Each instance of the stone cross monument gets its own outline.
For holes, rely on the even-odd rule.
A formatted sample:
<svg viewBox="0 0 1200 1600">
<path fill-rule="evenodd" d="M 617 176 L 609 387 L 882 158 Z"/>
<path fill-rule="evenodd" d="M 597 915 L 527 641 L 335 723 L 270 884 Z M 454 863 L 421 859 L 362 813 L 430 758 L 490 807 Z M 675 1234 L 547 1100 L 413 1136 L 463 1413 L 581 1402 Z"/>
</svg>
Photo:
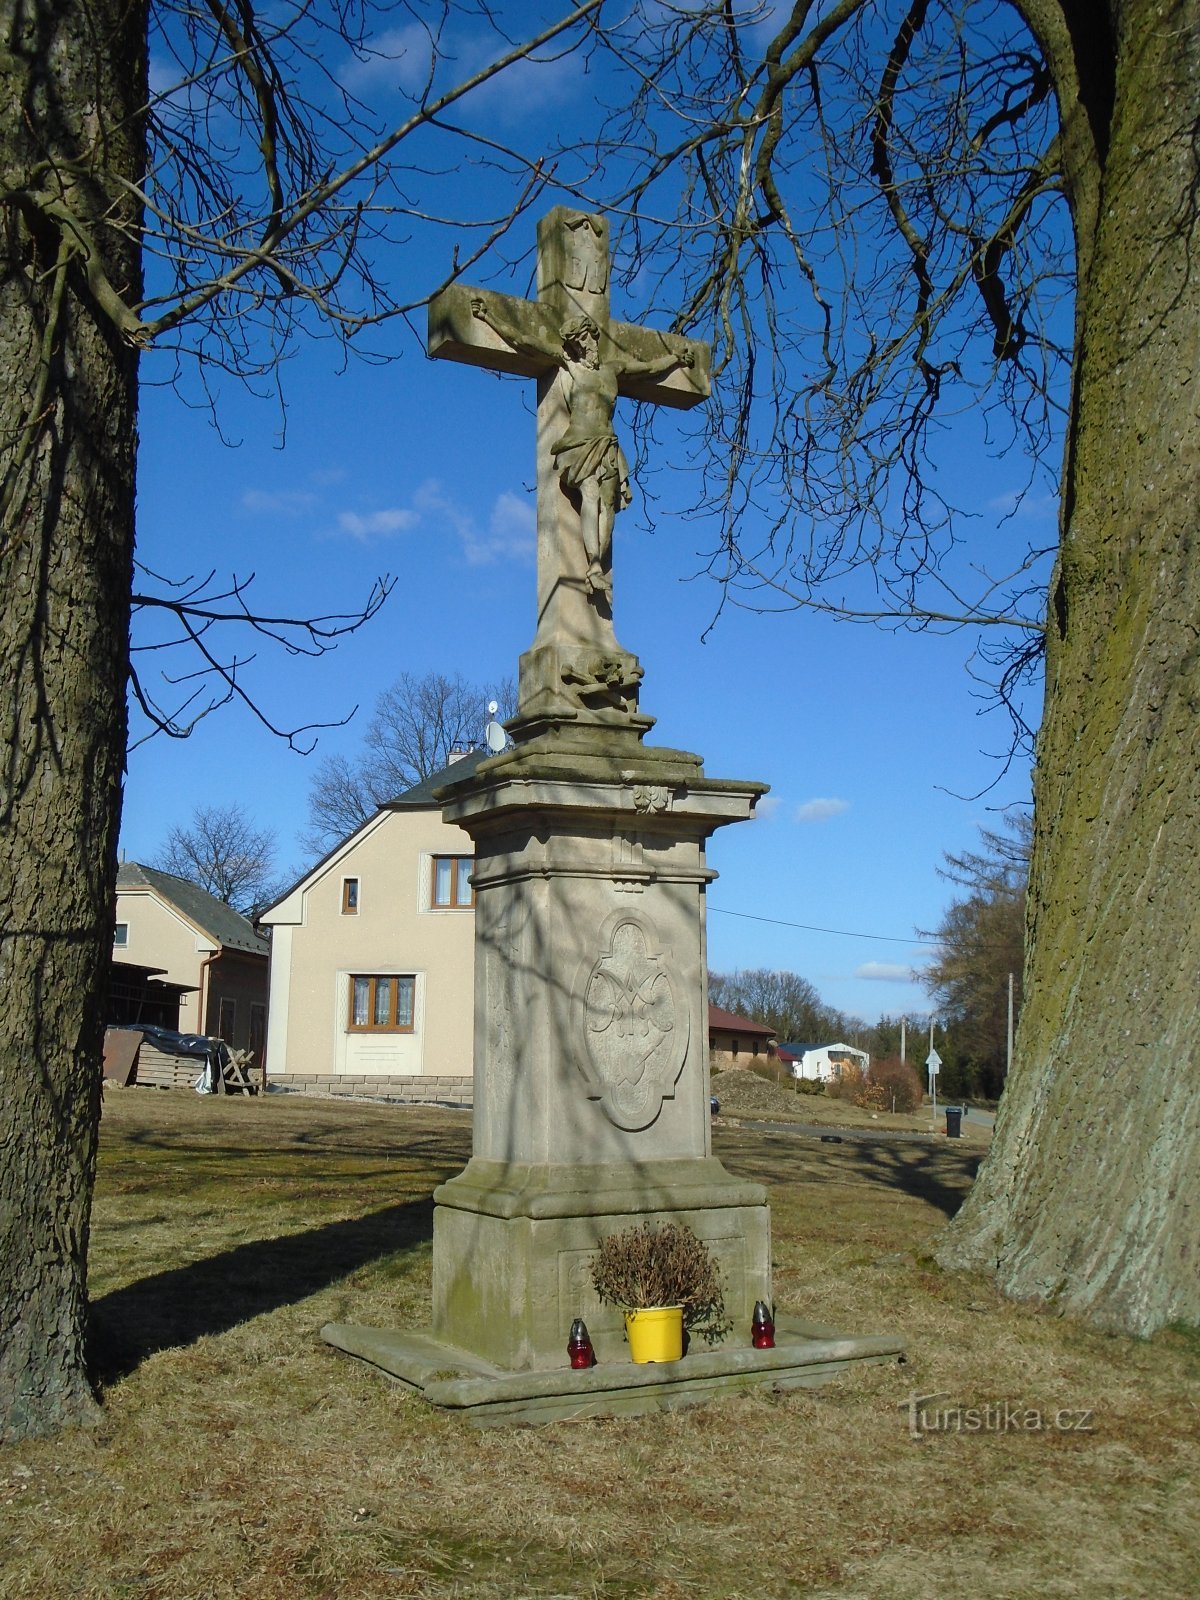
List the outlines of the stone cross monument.
<svg viewBox="0 0 1200 1600">
<path fill-rule="evenodd" d="M 706 779 L 698 755 L 642 743 L 654 720 L 638 711 L 642 667 L 613 634 L 612 528 L 631 491 L 613 417 L 619 396 L 686 408 L 708 392 L 708 347 L 611 320 L 607 226 L 604 219 L 557 207 L 539 225 L 538 300 L 530 302 L 453 285 L 430 305 L 429 353 L 537 380 L 538 579 L 536 636 L 522 659 L 512 746 L 441 791 L 444 817 L 461 825 L 475 841 L 474 1118 L 472 1160 L 435 1193 L 432 1328 L 425 1333 L 330 1326 L 325 1338 L 405 1379 L 438 1404 L 468 1407 L 477 1420 L 538 1419 L 560 1415 L 649 1409 L 746 1382 L 810 1383 L 858 1358 L 878 1359 L 899 1349 L 894 1341 L 846 1341 L 780 1321 L 778 1350 L 751 1350 L 748 1332 L 755 1301 L 771 1301 L 769 1214 L 762 1185 L 733 1177 L 712 1154 L 709 1103 L 705 918 L 706 840 L 721 825 L 751 817 L 764 784 Z M 633 1222 L 672 1219 L 689 1224 L 720 1263 L 731 1330 L 722 1347 L 690 1353 L 672 1369 L 631 1367 L 618 1312 L 597 1302 L 589 1269 L 600 1240 Z M 584 1316 L 599 1360 L 592 1372 L 570 1371 L 565 1355 L 568 1330 Z"/>
<path fill-rule="evenodd" d="M 538 299 L 529 301 L 455 285 L 437 297 L 430 311 L 429 354 L 537 380 L 537 627 L 532 647 L 521 659 L 519 731 L 527 734 L 564 720 L 623 723 L 636 711 L 641 670 L 634 656 L 619 647 L 613 630 L 611 556 L 613 520 L 630 498 L 628 467 L 614 430 L 613 411 L 618 395 L 682 409 L 701 403 L 708 395 L 708 346 L 610 319 L 608 226 L 604 218 L 556 207 L 538 228 Z"/>
</svg>

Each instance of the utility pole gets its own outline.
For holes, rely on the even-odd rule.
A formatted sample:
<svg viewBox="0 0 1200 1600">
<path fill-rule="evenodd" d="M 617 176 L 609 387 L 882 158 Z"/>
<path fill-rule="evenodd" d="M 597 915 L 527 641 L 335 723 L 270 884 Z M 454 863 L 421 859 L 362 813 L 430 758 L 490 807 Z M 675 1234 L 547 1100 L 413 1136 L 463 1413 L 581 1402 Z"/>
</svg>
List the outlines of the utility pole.
<svg viewBox="0 0 1200 1600">
<path fill-rule="evenodd" d="M 900 1026 L 900 1060 L 903 1065 L 906 1061 L 906 1017 L 902 1015 Z"/>
</svg>

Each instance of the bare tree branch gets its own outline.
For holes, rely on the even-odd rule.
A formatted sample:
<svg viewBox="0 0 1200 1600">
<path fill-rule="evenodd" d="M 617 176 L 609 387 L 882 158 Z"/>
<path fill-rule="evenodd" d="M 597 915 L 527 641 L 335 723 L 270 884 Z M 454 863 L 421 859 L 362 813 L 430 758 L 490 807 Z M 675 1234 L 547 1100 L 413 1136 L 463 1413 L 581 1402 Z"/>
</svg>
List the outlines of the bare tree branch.
<svg viewBox="0 0 1200 1600">
<path fill-rule="evenodd" d="M 129 674 L 135 699 L 151 724 L 148 733 L 130 743 L 132 749 L 157 732 L 185 739 L 203 718 L 235 699 L 243 703 L 260 724 L 300 753 L 310 753 L 317 740 L 303 736 L 347 723 L 354 711 L 335 721 L 312 722 L 289 728 L 274 721 L 237 677 L 255 658 L 217 650 L 206 637 L 213 628 L 232 625 L 243 633 L 257 634 L 292 655 L 321 657 L 375 616 L 395 585 L 393 577 L 377 578 L 363 608 L 359 612 L 304 618 L 269 615 L 254 610 L 245 599 L 255 575 L 220 586 L 212 570 L 201 579 L 167 580 L 138 563 L 138 570 L 167 585 L 165 593 L 133 593 L 133 608 L 167 614 L 179 623 L 179 633 L 173 638 L 131 647 L 131 655 L 168 649 L 177 644 L 190 644 L 203 661 L 199 670 L 175 676 L 162 673 L 163 681 L 171 686 L 194 684 L 185 697 L 168 708 L 158 695 L 149 691 L 134 659 Z"/>
<path fill-rule="evenodd" d="M 704 559 L 728 603 L 774 609 L 795 604 L 882 626 L 981 628 L 1012 641 L 1012 672 L 998 642 L 979 658 L 995 666 L 1006 694 L 1027 680 L 1040 638 L 1055 533 L 1031 542 L 1003 519 L 967 561 L 963 518 L 939 473 L 942 436 L 963 412 L 984 417 L 990 452 L 1010 450 L 1026 481 L 1053 482 L 1069 377 L 1072 241 L 1059 171 L 1063 151 L 1046 62 L 1012 7 L 989 0 L 849 0 L 827 7 L 796 3 L 765 38 L 758 14 L 714 2 L 706 7 L 644 6 L 602 37 L 623 96 L 596 154 L 606 172 L 630 175 L 603 195 L 626 217 L 620 240 L 627 278 L 656 284 L 662 308 L 684 306 L 676 326 L 711 337 L 719 383 L 694 436 L 707 478 L 695 512 L 719 527 Z"/>
</svg>

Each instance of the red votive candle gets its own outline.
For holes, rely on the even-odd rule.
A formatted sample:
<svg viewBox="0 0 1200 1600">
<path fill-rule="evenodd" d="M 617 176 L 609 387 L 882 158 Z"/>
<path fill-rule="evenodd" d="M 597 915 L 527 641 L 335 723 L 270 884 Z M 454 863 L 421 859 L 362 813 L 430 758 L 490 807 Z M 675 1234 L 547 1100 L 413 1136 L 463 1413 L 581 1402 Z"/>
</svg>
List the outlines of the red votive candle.
<svg viewBox="0 0 1200 1600">
<path fill-rule="evenodd" d="M 752 1346 L 757 1349 L 773 1348 L 775 1344 L 775 1326 L 771 1311 L 765 1301 L 756 1301 L 752 1318 Z"/>
<path fill-rule="evenodd" d="M 581 1318 L 577 1318 L 572 1322 L 567 1347 L 567 1351 L 570 1361 L 571 1368 L 576 1370 L 589 1368 L 595 1364 L 595 1356 L 586 1325 Z"/>
</svg>

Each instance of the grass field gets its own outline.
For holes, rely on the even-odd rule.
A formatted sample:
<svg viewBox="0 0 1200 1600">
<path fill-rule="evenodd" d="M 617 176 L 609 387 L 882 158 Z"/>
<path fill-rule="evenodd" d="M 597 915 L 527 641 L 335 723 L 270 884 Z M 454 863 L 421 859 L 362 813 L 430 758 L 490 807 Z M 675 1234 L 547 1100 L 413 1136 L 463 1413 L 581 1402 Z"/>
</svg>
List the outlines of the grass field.
<svg viewBox="0 0 1200 1600">
<path fill-rule="evenodd" d="M 940 1142 L 825 1144 L 816 1139 L 718 1127 L 716 1150 L 731 1169 L 770 1184 L 778 1305 L 851 1331 L 901 1331 L 910 1342 L 909 1364 L 854 1371 L 819 1392 L 748 1395 L 672 1416 L 477 1432 L 321 1343 L 317 1330 L 329 1319 L 418 1326 L 428 1320 L 432 1188 L 468 1157 L 470 1119 L 458 1113 L 273 1098 L 251 1102 L 136 1089 L 106 1093 L 91 1272 L 105 1413 L 98 1428 L 0 1452 L 0 1595 L 38 1600 L 368 1600 L 393 1596 L 691 1600 L 774 1597 L 1194 1600 L 1200 1590 L 1200 1340 L 1180 1331 L 1142 1342 L 1107 1336 L 998 1299 L 984 1281 L 940 1274 L 924 1251 L 969 1184 L 980 1148 Z M 936 1392 L 948 1427 L 911 1437 L 906 1399 Z"/>
<path fill-rule="evenodd" d="M 936 1115 L 928 1101 L 915 1113 L 872 1112 L 844 1100 L 832 1098 L 824 1094 L 806 1095 L 797 1093 L 792 1086 L 764 1080 L 752 1071 L 733 1070 L 714 1075 L 711 1085 L 721 1107 L 721 1117 L 727 1122 L 748 1120 L 799 1123 L 820 1126 L 832 1132 L 849 1129 L 878 1133 L 905 1132 L 945 1138 L 946 1122 L 942 1101 Z M 960 1121 L 960 1138 L 978 1153 L 991 1143 L 991 1127 L 976 1114 Z"/>
</svg>

